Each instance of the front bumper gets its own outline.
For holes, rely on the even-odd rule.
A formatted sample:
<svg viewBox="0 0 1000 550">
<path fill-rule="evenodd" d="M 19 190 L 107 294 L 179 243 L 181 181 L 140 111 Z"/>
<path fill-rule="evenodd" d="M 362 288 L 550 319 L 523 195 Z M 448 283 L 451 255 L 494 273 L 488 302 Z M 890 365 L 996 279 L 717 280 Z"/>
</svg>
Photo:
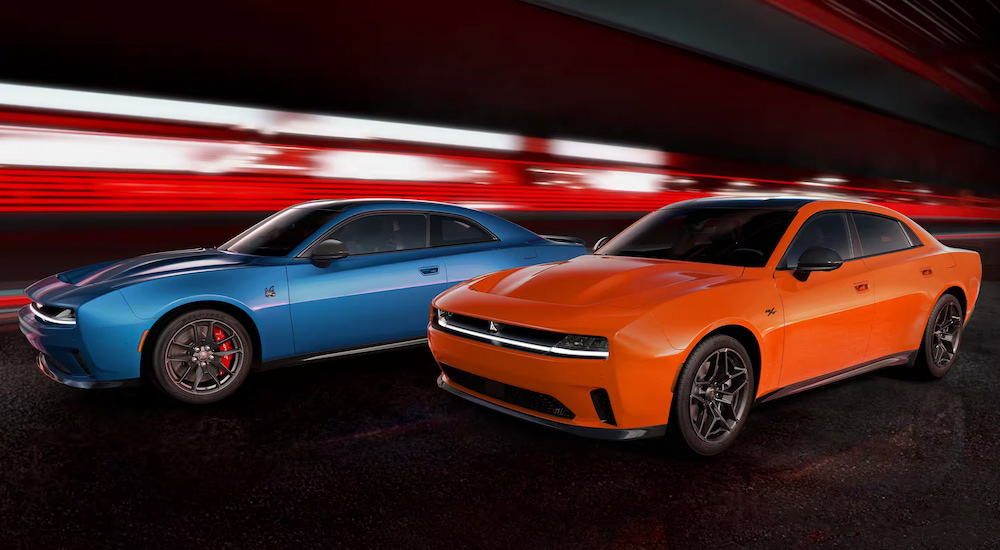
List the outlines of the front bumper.
<svg viewBox="0 0 1000 550">
<path fill-rule="evenodd" d="M 37 366 L 46 376 L 55 381 L 71 387 L 85 389 L 101 389 L 121 387 L 135 380 L 100 381 L 89 379 L 83 379 L 63 374 L 60 368 L 52 369 L 49 364 L 55 360 L 43 353 L 39 353 L 37 359 Z"/>
<path fill-rule="evenodd" d="M 520 412 L 497 404 L 466 392 L 448 383 L 446 375 L 442 373 L 436 381 L 439 387 L 459 397 L 476 404 L 507 415 L 543 426 L 580 436 L 597 439 L 619 441 L 662 437 L 666 432 L 667 425 L 660 425 L 641 428 L 629 429 L 601 428 L 572 425 L 554 421 Z"/>
<path fill-rule="evenodd" d="M 138 345 L 144 331 L 151 327 L 152 320 L 139 320 L 131 312 L 119 293 L 114 292 L 90 301 L 77 310 L 77 323 L 73 325 L 60 325 L 40 320 L 27 305 L 18 312 L 20 330 L 31 345 L 43 355 L 39 368 L 53 379 L 74 387 L 103 387 L 104 382 L 115 383 L 126 380 L 139 378 L 141 357 Z"/>
<path fill-rule="evenodd" d="M 452 334 L 431 323 L 428 329 L 428 344 L 443 373 L 439 379 L 439 386 L 459 396 L 503 413 L 553 428 L 589 437 L 617 440 L 661 436 L 669 419 L 673 380 L 682 361 L 682 355 L 675 350 L 665 354 L 644 347 L 612 343 L 612 352 L 607 360 L 570 358 L 530 353 Z M 606 391 L 606 403 L 613 413 L 612 422 L 606 413 L 604 422 L 593 392 Z"/>
</svg>

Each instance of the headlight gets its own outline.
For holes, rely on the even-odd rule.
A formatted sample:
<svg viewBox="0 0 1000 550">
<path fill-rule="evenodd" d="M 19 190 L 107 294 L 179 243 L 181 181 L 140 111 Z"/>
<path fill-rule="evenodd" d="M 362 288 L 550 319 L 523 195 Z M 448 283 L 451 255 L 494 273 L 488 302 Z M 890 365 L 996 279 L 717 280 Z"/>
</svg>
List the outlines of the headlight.
<svg viewBox="0 0 1000 550">
<path fill-rule="evenodd" d="M 32 312 L 41 320 L 51 323 L 65 325 L 76 325 L 76 320 L 75 313 L 72 309 L 55 306 L 45 306 L 37 302 L 33 302 L 30 307 Z"/>
<path fill-rule="evenodd" d="M 609 344 L 607 338 L 601 337 L 586 336 L 580 335 L 568 335 L 553 347 L 567 350 L 582 351 L 607 352 Z"/>
<path fill-rule="evenodd" d="M 435 309 L 435 314 L 439 325 L 443 326 L 447 326 L 447 322 L 453 315 L 453 313 L 438 309 Z"/>
</svg>

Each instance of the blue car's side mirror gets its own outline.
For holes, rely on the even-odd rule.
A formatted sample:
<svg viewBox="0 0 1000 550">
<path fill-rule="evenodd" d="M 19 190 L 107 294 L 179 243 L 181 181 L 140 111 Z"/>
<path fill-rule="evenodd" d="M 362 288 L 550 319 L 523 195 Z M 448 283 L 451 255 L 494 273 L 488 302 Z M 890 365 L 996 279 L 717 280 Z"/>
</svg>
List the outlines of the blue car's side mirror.
<svg viewBox="0 0 1000 550">
<path fill-rule="evenodd" d="M 320 267 L 327 267 L 330 261 L 340 259 L 349 255 L 349 251 L 346 245 L 341 241 L 334 239 L 328 239 L 313 247 L 310 257 L 313 263 Z"/>
</svg>

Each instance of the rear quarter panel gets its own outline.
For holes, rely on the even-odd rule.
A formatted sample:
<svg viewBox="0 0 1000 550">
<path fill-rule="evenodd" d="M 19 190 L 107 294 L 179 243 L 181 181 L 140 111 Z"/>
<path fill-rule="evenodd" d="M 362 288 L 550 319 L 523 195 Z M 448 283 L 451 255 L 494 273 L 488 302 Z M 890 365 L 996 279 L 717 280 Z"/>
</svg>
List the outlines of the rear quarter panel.
<svg viewBox="0 0 1000 550">
<path fill-rule="evenodd" d="M 978 301 L 982 283 L 982 264 L 980 255 L 976 252 L 962 249 L 949 248 L 948 252 L 954 261 L 955 267 L 949 272 L 948 286 L 958 286 L 964 290 L 967 299 L 966 316 L 966 322 L 970 318 Z"/>
</svg>

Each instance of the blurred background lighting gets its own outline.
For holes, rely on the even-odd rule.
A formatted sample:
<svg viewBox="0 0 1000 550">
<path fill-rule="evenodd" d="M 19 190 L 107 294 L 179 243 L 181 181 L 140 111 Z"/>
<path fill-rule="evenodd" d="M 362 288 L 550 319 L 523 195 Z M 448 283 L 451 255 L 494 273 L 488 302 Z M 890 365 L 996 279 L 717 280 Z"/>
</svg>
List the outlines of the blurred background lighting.
<svg viewBox="0 0 1000 550">
<path fill-rule="evenodd" d="M 663 175 L 656 173 L 617 171 L 592 171 L 587 179 L 588 183 L 595 188 L 617 191 L 646 192 L 655 192 L 660 190 L 660 186 L 664 180 Z"/>
<path fill-rule="evenodd" d="M 354 151 L 328 151 L 316 155 L 315 160 L 316 166 L 315 175 L 332 178 L 348 179 L 402 181 L 426 181 L 459 182 L 468 181 L 469 168 L 448 160 L 432 157 L 386 153 Z"/>
<path fill-rule="evenodd" d="M 250 146 L 244 144 L 170 139 L 124 137 L 49 130 L 0 127 L 0 165 L 147 170 L 215 173 L 231 170 L 246 159 L 246 152 Z"/>
<path fill-rule="evenodd" d="M 460 147 L 516 151 L 523 150 L 523 138 L 516 135 L 401 123 L 369 120 L 341 117 L 314 115 L 300 115 L 285 113 L 270 128 L 277 133 L 364 140 L 383 140 L 424 143 Z"/>
<path fill-rule="evenodd" d="M 549 151 L 552 155 L 615 161 L 637 164 L 654 165 L 666 165 L 666 153 L 656 150 L 574 141 L 549 139 Z"/>
<path fill-rule="evenodd" d="M 246 128 L 261 128 L 267 116 L 265 110 L 214 104 L 159 99 L 113 94 L 87 92 L 0 83 L 0 105 L 123 116 L 168 120 Z"/>
</svg>

